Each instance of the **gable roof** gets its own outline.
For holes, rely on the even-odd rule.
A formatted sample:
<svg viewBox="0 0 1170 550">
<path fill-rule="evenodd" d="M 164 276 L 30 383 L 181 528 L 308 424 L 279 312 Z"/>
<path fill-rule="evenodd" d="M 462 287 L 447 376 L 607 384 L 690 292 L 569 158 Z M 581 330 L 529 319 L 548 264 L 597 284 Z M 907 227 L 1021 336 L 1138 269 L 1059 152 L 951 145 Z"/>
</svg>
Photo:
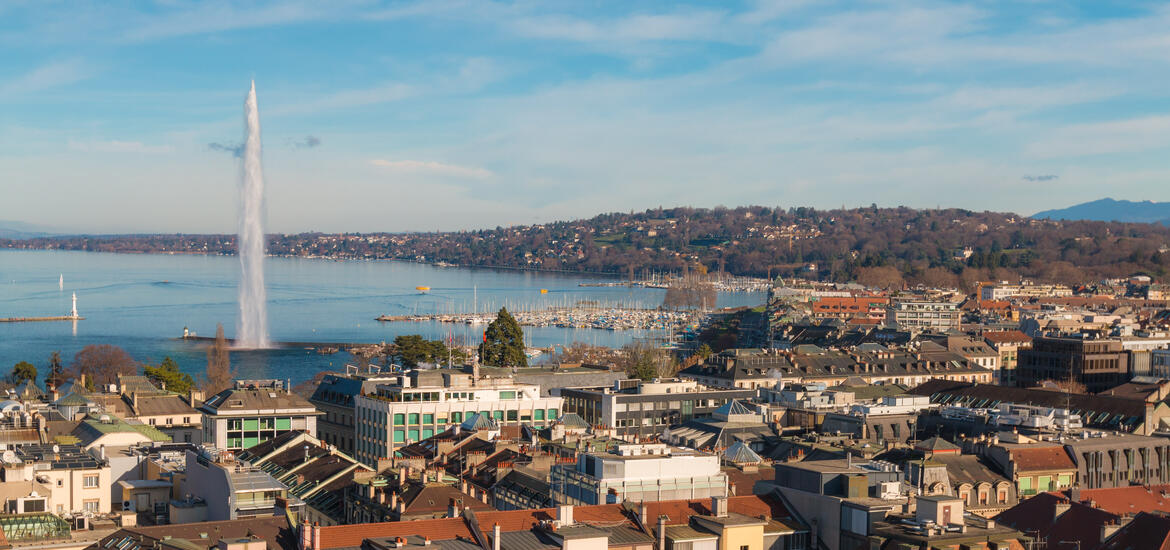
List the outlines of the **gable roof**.
<svg viewBox="0 0 1170 550">
<path fill-rule="evenodd" d="M 1092 501 L 1097 508 L 1118 515 L 1132 514 L 1140 511 L 1149 512 L 1156 511 L 1170 513 L 1170 484 L 1149 486 L 1130 486 L 1113 488 L 1093 489 L 1085 489 L 1080 491 L 1079 497 L 1082 501 Z M 1063 492 L 1067 497 L 1071 492 Z"/>
<path fill-rule="evenodd" d="M 441 518 L 435 519 L 328 526 L 319 528 L 319 545 L 322 550 L 341 548 L 360 547 L 366 538 L 401 537 L 416 535 L 434 540 L 447 540 L 459 538 L 472 539 L 472 534 L 463 518 Z"/>
<path fill-rule="evenodd" d="M 958 446 L 938 436 L 935 436 L 915 444 L 915 448 L 920 450 L 936 452 L 947 452 L 952 451 L 957 452 L 961 450 Z"/>
<path fill-rule="evenodd" d="M 1084 504 L 1070 501 L 1062 495 L 1055 493 L 1041 493 L 997 515 L 994 520 L 1048 542 L 1050 548 L 1054 548 L 1059 541 L 1078 541 L 1080 547 L 1087 550 L 1094 548 L 1100 542 L 1102 525 L 1119 520 L 1119 516 Z M 1068 504 L 1069 508 L 1056 517 L 1058 505 Z"/>
<path fill-rule="evenodd" d="M 1076 466 L 1063 446 L 1047 446 L 1043 447 L 1023 447 L 1012 449 L 1009 452 L 1017 470 L 1022 472 L 1057 470 L 1076 470 Z"/>
</svg>

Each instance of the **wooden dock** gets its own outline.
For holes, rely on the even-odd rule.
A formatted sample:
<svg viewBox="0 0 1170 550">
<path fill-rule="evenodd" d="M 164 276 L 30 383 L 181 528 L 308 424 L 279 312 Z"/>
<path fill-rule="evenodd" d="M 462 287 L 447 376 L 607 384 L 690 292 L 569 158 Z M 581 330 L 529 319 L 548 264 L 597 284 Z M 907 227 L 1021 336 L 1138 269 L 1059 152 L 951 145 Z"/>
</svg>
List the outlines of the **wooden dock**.
<svg viewBox="0 0 1170 550">
<path fill-rule="evenodd" d="M 12 323 L 35 322 L 68 321 L 84 320 L 85 317 L 64 315 L 66 316 L 53 316 L 31 317 L 18 317 L 0 318 L 0 323 Z"/>
</svg>

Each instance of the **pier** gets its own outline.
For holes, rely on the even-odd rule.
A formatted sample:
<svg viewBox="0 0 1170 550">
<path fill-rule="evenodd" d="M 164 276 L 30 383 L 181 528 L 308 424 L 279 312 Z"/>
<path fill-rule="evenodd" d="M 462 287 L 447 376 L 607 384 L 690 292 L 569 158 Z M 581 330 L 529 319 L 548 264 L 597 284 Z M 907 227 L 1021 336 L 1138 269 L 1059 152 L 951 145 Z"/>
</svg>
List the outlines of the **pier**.
<svg viewBox="0 0 1170 550">
<path fill-rule="evenodd" d="M 68 315 L 62 316 L 50 316 L 28 317 L 16 317 L 0 318 L 0 323 L 12 323 L 35 322 L 68 321 L 73 321 L 84 320 L 84 317 Z"/>
</svg>

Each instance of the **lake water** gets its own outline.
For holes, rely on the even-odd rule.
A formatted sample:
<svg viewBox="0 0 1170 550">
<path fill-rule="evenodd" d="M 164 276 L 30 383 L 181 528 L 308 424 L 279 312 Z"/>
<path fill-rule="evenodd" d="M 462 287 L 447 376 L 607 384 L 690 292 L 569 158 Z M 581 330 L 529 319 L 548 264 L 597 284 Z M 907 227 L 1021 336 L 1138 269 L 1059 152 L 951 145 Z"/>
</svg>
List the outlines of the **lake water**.
<svg viewBox="0 0 1170 550">
<path fill-rule="evenodd" d="M 221 256 L 119 254 L 56 251 L 0 250 L 0 317 L 67 315 L 72 293 L 77 292 L 79 312 L 86 320 L 74 322 L 0 323 L 0 372 L 6 374 L 17 361 L 30 361 L 44 374 L 49 353 L 59 350 L 66 364 L 86 344 L 113 344 L 123 348 L 140 361 L 156 362 L 169 355 L 186 371 L 197 375 L 206 368 L 205 343 L 179 339 L 185 326 L 201 336 L 214 336 L 216 323 L 222 323 L 229 338 L 234 334 L 237 312 L 238 258 Z M 580 287 L 579 283 L 606 281 L 596 277 L 483 269 L 445 268 L 405 262 L 340 262 L 312 259 L 267 258 L 266 267 L 271 339 L 278 342 L 387 342 L 401 334 L 421 334 L 428 338 L 477 343 L 484 328 L 457 324 L 396 322 L 383 324 L 373 319 L 382 314 L 494 311 L 502 306 L 524 309 L 591 302 L 634 307 L 661 306 L 664 290 L 618 287 Z M 323 370 L 339 369 L 349 358 L 348 354 L 322 355 L 302 347 L 231 353 L 241 378 L 285 378 L 297 383 Z M 642 331 L 612 331 L 547 327 L 524 327 L 529 345 L 543 347 L 581 342 L 618 347 L 638 337 L 655 336 Z M 763 293 L 721 293 L 719 306 L 758 305 L 764 301 Z M 418 286 L 431 287 L 425 295 L 414 288 Z M 58 290 L 59 275 L 64 277 L 64 290 Z"/>
</svg>

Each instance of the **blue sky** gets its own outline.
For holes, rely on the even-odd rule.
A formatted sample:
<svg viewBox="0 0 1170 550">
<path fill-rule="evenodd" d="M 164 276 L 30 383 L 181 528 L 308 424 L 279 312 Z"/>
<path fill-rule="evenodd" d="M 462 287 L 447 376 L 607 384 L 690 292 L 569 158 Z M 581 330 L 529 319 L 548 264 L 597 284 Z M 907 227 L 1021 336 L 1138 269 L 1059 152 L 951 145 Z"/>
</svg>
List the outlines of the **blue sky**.
<svg viewBox="0 0 1170 550">
<path fill-rule="evenodd" d="M 74 230 L 99 231 L 233 232 L 239 165 L 228 150 L 243 139 L 242 104 L 250 79 L 256 78 L 264 136 L 270 231 L 395 231 L 489 227 L 673 205 L 950 206 L 1024 213 L 1100 198 L 1170 200 L 1170 5 L 1156 3 L 982 2 L 701 2 L 331 2 L 0 2 L 0 218 Z"/>
</svg>

